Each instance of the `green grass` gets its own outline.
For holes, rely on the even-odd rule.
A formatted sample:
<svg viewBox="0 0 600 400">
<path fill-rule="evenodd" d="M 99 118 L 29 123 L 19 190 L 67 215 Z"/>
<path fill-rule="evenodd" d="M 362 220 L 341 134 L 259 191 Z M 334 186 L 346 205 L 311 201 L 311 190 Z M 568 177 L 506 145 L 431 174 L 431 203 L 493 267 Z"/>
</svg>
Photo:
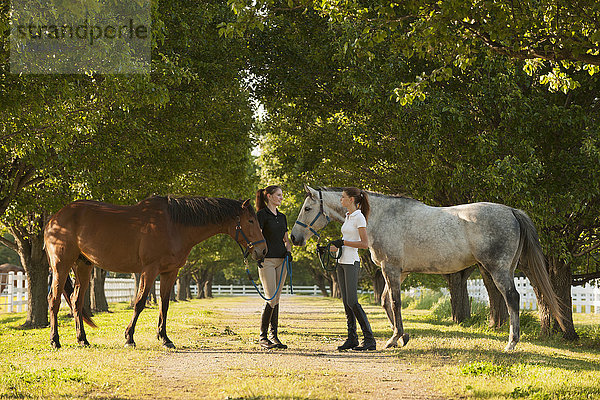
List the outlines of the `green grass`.
<svg viewBox="0 0 600 400">
<path fill-rule="evenodd" d="M 147 326 L 151 319 L 156 319 L 156 312 L 143 312 L 138 323 L 139 328 L 135 338 L 146 343 L 135 350 L 124 348 L 124 329 L 132 312 L 125 309 L 125 304 L 115 305 L 113 313 L 99 314 L 94 318 L 99 327 L 98 329 L 87 328 L 88 337 L 92 343 L 91 347 L 83 348 L 76 345 L 74 323 L 62 310 L 59 316 L 62 348 L 58 351 L 51 348 L 49 339 L 50 329 L 21 330 L 18 326 L 24 322 L 24 314 L 0 315 L 0 398 L 86 398 L 94 394 L 94 397 L 116 399 L 130 392 L 138 385 L 148 384 L 148 378 L 143 375 L 143 365 L 162 351 L 157 342 L 149 340 L 149 330 Z"/>
<path fill-rule="evenodd" d="M 412 333 L 412 340 L 419 343 L 410 342 L 408 348 L 397 350 L 401 359 L 417 356 L 422 362 L 437 365 L 440 359 L 444 360 L 437 372 L 437 387 L 451 397 L 462 397 L 482 399 L 600 399 L 600 338 L 597 327 L 600 323 L 600 316 L 574 314 L 577 331 L 583 336 L 578 342 L 570 343 L 564 341 L 559 335 L 543 339 L 539 338 L 539 321 L 536 314 L 527 311 L 521 314 L 522 337 L 515 352 L 505 353 L 501 348 L 508 338 L 508 326 L 498 330 L 487 328 L 487 318 L 481 318 L 485 314 L 479 305 L 475 305 L 472 320 L 465 324 L 458 325 L 451 323 L 448 314 L 442 311 L 437 317 L 435 311 L 446 307 L 442 299 L 432 307 L 432 311 L 404 310 L 405 329 Z"/>
<path fill-rule="evenodd" d="M 110 312 L 94 316 L 99 329 L 86 329 L 92 347 L 82 348 L 76 345 L 73 321 L 60 311 L 61 350 L 52 350 L 49 343 L 49 329 L 22 330 L 17 327 L 24 322 L 25 314 L 0 314 L 0 398 L 41 399 L 93 398 L 110 399 L 153 398 L 160 389 L 163 398 L 311 399 L 362 398 L 347 387 L 348 378 L 336 370 L 311 367 L 311 360 L 317 355 L 333 355 L 344 334 L 343 307 L 338 299 L 297 296 L 282 300 L 280 336 L 290 347 L 290 351 L 306 356 L 301 371 L 295 366 L 275 367 L 261 364 L 251 368 L 228 367 L 199 381 L 189 381 L 185 389 L 160 386 L 151 368 L 160 358 L 170 357 L 171 352 L 162 348 L 156 338 L 157 308 L 146 309 L 140 316 L 135 333 L 137 349 L 124 348 L 124 331 L 133 313 L 123 304 L 113 305 Z M 374 354 L 385 357 L 385 362 L 402 367 L 409 366 L 448 398 L 509 399 L 600 399 L 600 315 L 575 315 L 577 331 L 583 336 L 579 342 L 569 343 L 558 337 L 539 339 L 535 331 L 535 314 L 524 313 L 524 335 L 515 352 L 503 352 L 508 336 L 507 328 L 496 330 L 487 328 L 486 324 L 460 325 L 451 323 L 442 311 L 447 305 L 438 299 L 431 310 L 403 309 L 404 327 L 412 337 L 407 347 L 380 351 Z M 259 315 L 256 311 L 232 313 L 231 309 L 249 304 L 257 305 L 257 300 L 239 297 L 220 298 L 173 303 L 169 309 L 168 332 L 180 352 L 209 351 L 217 349 L 227 356 L 241 352 L 261 354 L 256 343 Z M 380 306 L 364 304 L 380 348 L 391 333 L 388 320 Z M 311 313 L 293 313 L 294 307 L 315 308 Z"/>
</svg>

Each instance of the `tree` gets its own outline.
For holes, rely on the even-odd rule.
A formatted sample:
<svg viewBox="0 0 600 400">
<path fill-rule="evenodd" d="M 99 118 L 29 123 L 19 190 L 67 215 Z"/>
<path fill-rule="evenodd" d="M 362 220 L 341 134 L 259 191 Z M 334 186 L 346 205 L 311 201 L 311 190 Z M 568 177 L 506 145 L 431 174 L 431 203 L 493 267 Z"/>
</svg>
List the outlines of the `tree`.
<svg viewBox="0 0 600 400">
<path fill-rule="evenodd" d="M 264 21 L 264 32 L 252 31 L 250 70 L 256 81 L 255 93 L 267 111 L 262 127 L 264 159 L 270 175 L 285 177 L 286 182 L 324 182 L 337 186 L 352 185 L 387 193 L 407 192 L 431 205 L 444 206 L 477 201 L 494 201 L 523 209 L 535 220 L 549 261 L 554 282 L 563 282 L 555 288 L 568 308 L 570 301 L 571 270 L 579 269 L 576 255 L 583 254 L 596 245 L 599 220 L 596 209 L 600 187 L 599 175 L 598 79 L 584 71 L 573 71 L 572 76 L 582 84 L 568 93 L 550 92 L 543 86 L 544 74 L 541 70 L 524 71 L 525 63 L 491 56 L 483 50 L 470 60 L 468 67 L 429 85 L 427 95 L 401 107 L 389 93 L 423 69 L 444 66 L 438 58 L 420 59 L 401 57 L 387 42 L 376 43 L 370 48 L 373 58 L 358 58 L 344 53 L 345 42 L 361 33 L 360 26 L 338 21 L 328 25 L 313 11 L 299 13 L 274 9 Z M 540 303 L 544 322 L 549 317 Z M 575 337 L 572 327 L 565 335 Z"/>
<path fill-rule="evenodd" d="M 43 247 L 43 236 L 41 233 L 44 220 L 42 215 L 34 215 L 30 214 L 24 223 L 10 228 L 10 231 L 16 242 L 6 241 L 2 242 L 18 253 L 20 257 L 21 263 L 25 270 L 28 284 L 28 300 L 27 317 L 23 327 L 42 327 L 48 325 L 48 306 L 47 302 L 48 286 L 48 271 L 49 267 Z"/>
<path fill-rule="evenodd" d="M 155 12 L 155 38 L 153 73 L 148 75 L 9 75 L 8 70 L 8 38 L 3 36 L 0 51 L 0 161 L 0 218 L 16 235 L 16 242 L 1 241 L 20 252 L 31 280 L 30 291 L 46 286 L 47 267 L 43 260 L 41 229 L 44 217 L 74 199 L 84 197 L 124 204 L 138 201 L 154 193 L 239 195 L 253 179 L 249 168 L 251 141 L 249 134 L 252 113 L 246 89 L 238 77 L 243 49 L 235 40 L 219 39 L 215 20 L 222 21 L 231 13 L 221 1 L 205 2 L 185 11 L 180 1 L 162 2 Z M 45 297 L 36 291 L 29 297 L 40 301 L 27 312 L 35 314 L 47 309 Z M 34 326 L 47 325 L 47 318 L 35 318 Z M 9 10 L 2 9 L 1 20 L 5 27 Z"/>
<path fill-rule="evenodd" d="M 222 32 L 227 35 L 242 34 L 257 28 L 266 29 L 276 16 L 284 13 L 296 16 L 308 13 L 318 13 L 333 27 L 353 26 L 353 34 L 343 44 L 344 52 L 371 60 L 377 55 L 376 47 L 383 42 L 395 53 L 404 57 L 435 61 L 436 65 L 426 63 L 418 73 L 395 89 L 398 99 L 406 103 L 424 95 L 431 83 L 452 77 L 457 71 L 467 69 L 485 49 L 492 55 L 527 61 L 524 69 L 531 74 L 536 70 L 544 70 L 541 81 L 554 91 L 559 90 L 567 91 L 579 87 L 579 82 L 572 75 L 584 69 L 592 75 L 600 70 L 600 36 L 597 23 L 600 9 L 595 1 L 564 2 L 544 1 L 529 1 L 516 3 L 459 1 L 442 3 L 422 1 L 398 2 L 394 1 L 366 2 L 295 0 L 290 1 L 268 0 L 251 1 L 234 0 L 229 2 L 237 17 L 237 21 L 222 24 Z"/>
<path fill-rule="evenodd" d="M 197 282 L 198 288 L 198 298 L 205 298 L 212 297 L 212 287 L 214 276 L 219 272 L 223 272 L 231 278 L 244 278 L 243 272 L 241 268 L 243 264 L 242 259 L 242 251 L 238 248 L 238 244 L 225 235 L 217 235 L 195 246 L 188 257 L 188 262 L 182 274 L 191 274 Z"/>
<path fill-rule="evenodd" d="M 108 304 L 105 293 L 105 286 L 104 286 L 107 273 L 108 272 L 97 267 L 93 267 L 92 274 L 89 290 L 90 294 L 90 307 L 93 311 L 100 312 L 107 312 L 109 309 Z"/>
<path fill-rule="evenodd" d="M 5 246 L 0 246 L 0 264 L 8 263 L 15 265 L 19 265 L 20 263 L 19 257 L 17 252 Z M 14 242 L 14 238 L 12 238 L 7 232 L 1 236 L 8 241 Z"/>
<path fill-rule="evenodd" d="M 180 270 L 178 274 L 178 278 L 176 283 L 177 301 L 186 301 L 192 298 L 190 285 L 192 280 L 192 274 L 189 270 L 191 265 L 187 262 Z"/>
<path fill-rule="evenodd" d="M 471 317 L 471 306 L 467 290 L 467 281 L 476 266 L 472 266 L 457 273 L 449 274 L 444 275 L 448 283 L 451 297 L 451 315 L 454 322 L 460 323 Z"/>
</svg>

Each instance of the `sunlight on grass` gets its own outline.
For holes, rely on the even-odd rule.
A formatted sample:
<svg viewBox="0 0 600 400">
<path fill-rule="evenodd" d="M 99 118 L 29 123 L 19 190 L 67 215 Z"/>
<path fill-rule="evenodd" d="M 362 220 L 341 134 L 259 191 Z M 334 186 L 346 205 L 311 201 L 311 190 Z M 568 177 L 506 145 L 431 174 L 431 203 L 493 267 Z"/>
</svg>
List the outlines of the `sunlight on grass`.
<svg viewBox="0 0 600 400">
<path fill-rule="evenodd" d="M 358 392 L 347 383 L 352 379 L 335 370 L 315 366 L 310 357 L 304 357 L 305 365 L 286 365 L 279 367 L 259 364 L 243 367 L 224 364 L 222 368 L 210 372 L 200 381 L 181 377 L 177 386 L 157 379 L 156 363 L 178 353 L 195 352 L 206 354 L 219 350 L 225 356 L 246 353 L 265 360 L 265 353 L 260 351 L 257 341 L 262 302 L 255 298 L 221 297 L 171 304 L 167 326 L 169 336 L 179 349 L 174 353 L 164 350 L 156 339 L 158 308 L 154 306 L 144 311 L 139 318 L 135 335 L 137 349 L 124 348 L 124 331 L 133 313 L 125 304 L 111 305 L 111 312 L 94 316 L 98 329 L 87 328 L 90 348 L 76 346 L 74 322 L 61 311 L 60 318 L 61 350 L 53 350 L 49 343 L 49 329 L 27 330 L 17 329 L 24 321 L 24 314 L 0 314 L 0 398 L 76 398 L 131 399 L 156 397 L 159 389 L 163 399 L 197 398 L 244 399 L 339 399 L 369 397 L 363 392 Z M 524 324 L 523 340 L 511 354 L 503 351 L 508 335 L 507 327 L 495 331 L 485 324 L 457 325 L 444 316 L 442 298 L 431 303 L 432 310 L 408 308 L 403 310 L 404 325 L 411 338 L 407 347 L 396 349 L 380 350 L 373 355 L 386 357 L 386 362 L 410 368 L 429 380 L 432 385 L 449 398 L 461 397 L 488 399 L 579 399 L 600 398 L 600 315 L 575 315 L 576 327 L 583 339 L 571 344 L 558 337 L 539 339 L 535 331 L 536 316 L 524 314 L 522 321 L 530 319 L 530 323 Z M 333 357 L 346 332 L 343 308 L 339 299 L 296 296 L 283 298 L 280 319 L 280 338 L 291 347 L 286 353 L 274 353 L 271 359 L 277 354 L 322 355 Z M 380 349 L 391 333 L 390 324 L 381 307 L 364 303 Z"/>
<path fill-rule="evenodd" d="M 257 368 L 252 370 L 236 371 L 230 371 L 226 376 L 214 379 L 210 382 L 216 389 L 208 393 L 207 398 L 252 399 L 343 399 L 353 398 L 346 394 L 346 389 L 331 379 L 338 374 L 331 371 L 314 371 L 307 369 L 306 372 L 300 373 L 296 370 L 282 369 L 267 369 Z"/>
</svg>

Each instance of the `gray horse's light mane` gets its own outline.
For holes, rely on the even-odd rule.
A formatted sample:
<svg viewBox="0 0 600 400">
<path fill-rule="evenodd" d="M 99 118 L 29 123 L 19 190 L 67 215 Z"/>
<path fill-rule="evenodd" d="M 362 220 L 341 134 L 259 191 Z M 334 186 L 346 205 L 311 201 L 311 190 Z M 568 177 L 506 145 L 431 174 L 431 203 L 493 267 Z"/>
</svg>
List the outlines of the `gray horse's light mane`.
<svg viewBox="0 0 600 400">
<path fill-rule="evenodd" d="M 369 195 L 370 196 L 375 196 L 385 198 L 400 199 L 404 199 L 417 201 L 419 201 L 407 195 L 403 194 L 391 194 L 393 195 L 378 193 L 380 192 L 375 192 L 367 190 L 365 190 Z M 342 192 L 346 188 L 342 187 L 320 187 L 316 188 L 325 191 Z"/>
</svg>

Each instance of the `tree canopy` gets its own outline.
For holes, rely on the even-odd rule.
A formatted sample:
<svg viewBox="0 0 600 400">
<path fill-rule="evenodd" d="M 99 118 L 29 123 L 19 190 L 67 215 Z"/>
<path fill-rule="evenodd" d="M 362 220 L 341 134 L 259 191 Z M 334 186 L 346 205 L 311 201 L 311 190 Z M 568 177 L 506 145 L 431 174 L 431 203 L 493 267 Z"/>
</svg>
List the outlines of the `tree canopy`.
<svg viewBox="0 0 600 400">
<path fill-rule="evenodd" d="M 426 60 L 412 75 L 394 90 L 397 99 L 405 103 L 426 94 L 431 83 L 447 79 L 469 68 L 481 53 L 526 61 L 522 66 L 530 75 L 538 71 L 540 81 L 554 91 L 561 90 L 565 92 L 581 85 L 575 75 L 582 70 L 590 74 L 598 73 L 600 66 L 600 38 L 599 21 L 600 7 L 596 1 L 563 2 L 549 1 L 502 2 L 482 1 L 403 1 L 291 0 L 287 1 L 271 0 L 229 0 L 238 17 L 237 22 L 222 25 L 223 33 L 231 35 L 255 29 L 268 29 L 278 15 L 289 14 L 296 15 L 318 13 L 335 29 L 342 28 L 351 33 L 339 46 L 338 52 L 370 60 L 376 57 L 375 47 L 383 43 L 400 58 Z"/>
<path fill-rule="evenodd" d="M 153 194 L 197 195 L 248 198 L 254 181 L 251 153 L 252 107 L 240 71 L 243 67 L 244 45 L 240 40 L 220 38 L 216 25 L 233 17 L 229 8 L 221 1 L 202 2 L 193 6 L 174 0 L 153 3 L 152 71 L 148 74 L 49 74 L 45 75 L 11 74 L 9 68 L 9 35 L 2 35 L 0 50 L 0 219 L 2 226 L 9 227 L 15 241 L 0 237 L 0 242 L 19 252 L 29 277 L 46 286 L 47 267 L 42 249 L 42 228 L 46 217 L 70 201 L 81 197 L 129 205 Z M 2 7 L 0 17 L 2 27 L 8 27 L 9 9 Z"/>
<path fill-rule="evenodd" d="M 18 242 L 39 235 L 42 217 L 75 198 L 86 197 L 118 203 L 132 203 L 152 194 L 195 194 L 250 198 L 259 184 L 282 184 L 287 199 L 282 208 L 291 224 L 303 198 L 302 184 L 356 186 L 386 193 L 406 193 L 431 205 L 444 206 L 476 201 L 493 201 L 524 209 L 539 227 L 546 254 L 577 272 L 583 271 L 583 257 L 598 248 L 600 185 L 599 75 L 600 61 L 599 4 L 591 1 L 566 2 L 546 1 L 513 3 L 460 1 L 438 2 L 410 1 L 286 0 L 214 0 L 191 4 L 178 0 L 153 2 L 152 73 L 136 75 L 16 75 L 9 72 L 8 35 L 2 36 L 0 50 L 0 216 L 3 225 L 13 227 Z M 201 263 L 215 265 L 217 255 L 229 261 L 234 251 L 217 238 L 192 256 Z M 298 250 L 298 265 L 316 265 L 310 250 Z M 0 28 L 8 29 L 9 9 L 4 4 L 0 9 Z M 262 151 L 256 167 L 251 152 L 259 137 Z M 253 115 L 253 103 L 265 107 L 261 119 Z M 230 268 L 228 276 L 238 275 L 240 269 Z M 0 239 L 4 244 L 17 248 L 10 240 Z M 315 280 L 324 277 L 312 269 Z M 335 227 L 323 233 L 336 235 Z"/>
<path fill-rule="evenodd" d="M 338 52 L 360 29 L 352 20 L 325 24 L 323 15 L 311 9 L 298 14 L 284 10 L 272 13 L 261 30 L 251 32 L 251 71 L 256 78 L 255 92 L 267 110 L 263 127 L 264 173 L 271 177 L 281 177 L 299 189 L 299 182 L 328 185 L 353 185 L 387 193 L 407 193 L 431 205 L 445 206 L 476 201 L 493 201 L 524 209 L 532 216 L 541 231 L 546 253 L 568 261 L 575 272 L 580 268 L 576 255 L 590 247 L 599 225 L 596 204 L 600 197 L 598 106 L 598 76 L 582 72 L 575 74 L 581 85 L 567 93 L 548 91 L 542 82 L 543 71 L 526 71 L 522 60 L 490 56 L 483 51 L 472 58 L 469 69 L 430 84 L 428 95 L 401 106 L 388 94 L 433 60 L 401 57 L 387 42 L 376 43 L 370 48 L 373 58 L 358 58 Z"/>
</svg>

